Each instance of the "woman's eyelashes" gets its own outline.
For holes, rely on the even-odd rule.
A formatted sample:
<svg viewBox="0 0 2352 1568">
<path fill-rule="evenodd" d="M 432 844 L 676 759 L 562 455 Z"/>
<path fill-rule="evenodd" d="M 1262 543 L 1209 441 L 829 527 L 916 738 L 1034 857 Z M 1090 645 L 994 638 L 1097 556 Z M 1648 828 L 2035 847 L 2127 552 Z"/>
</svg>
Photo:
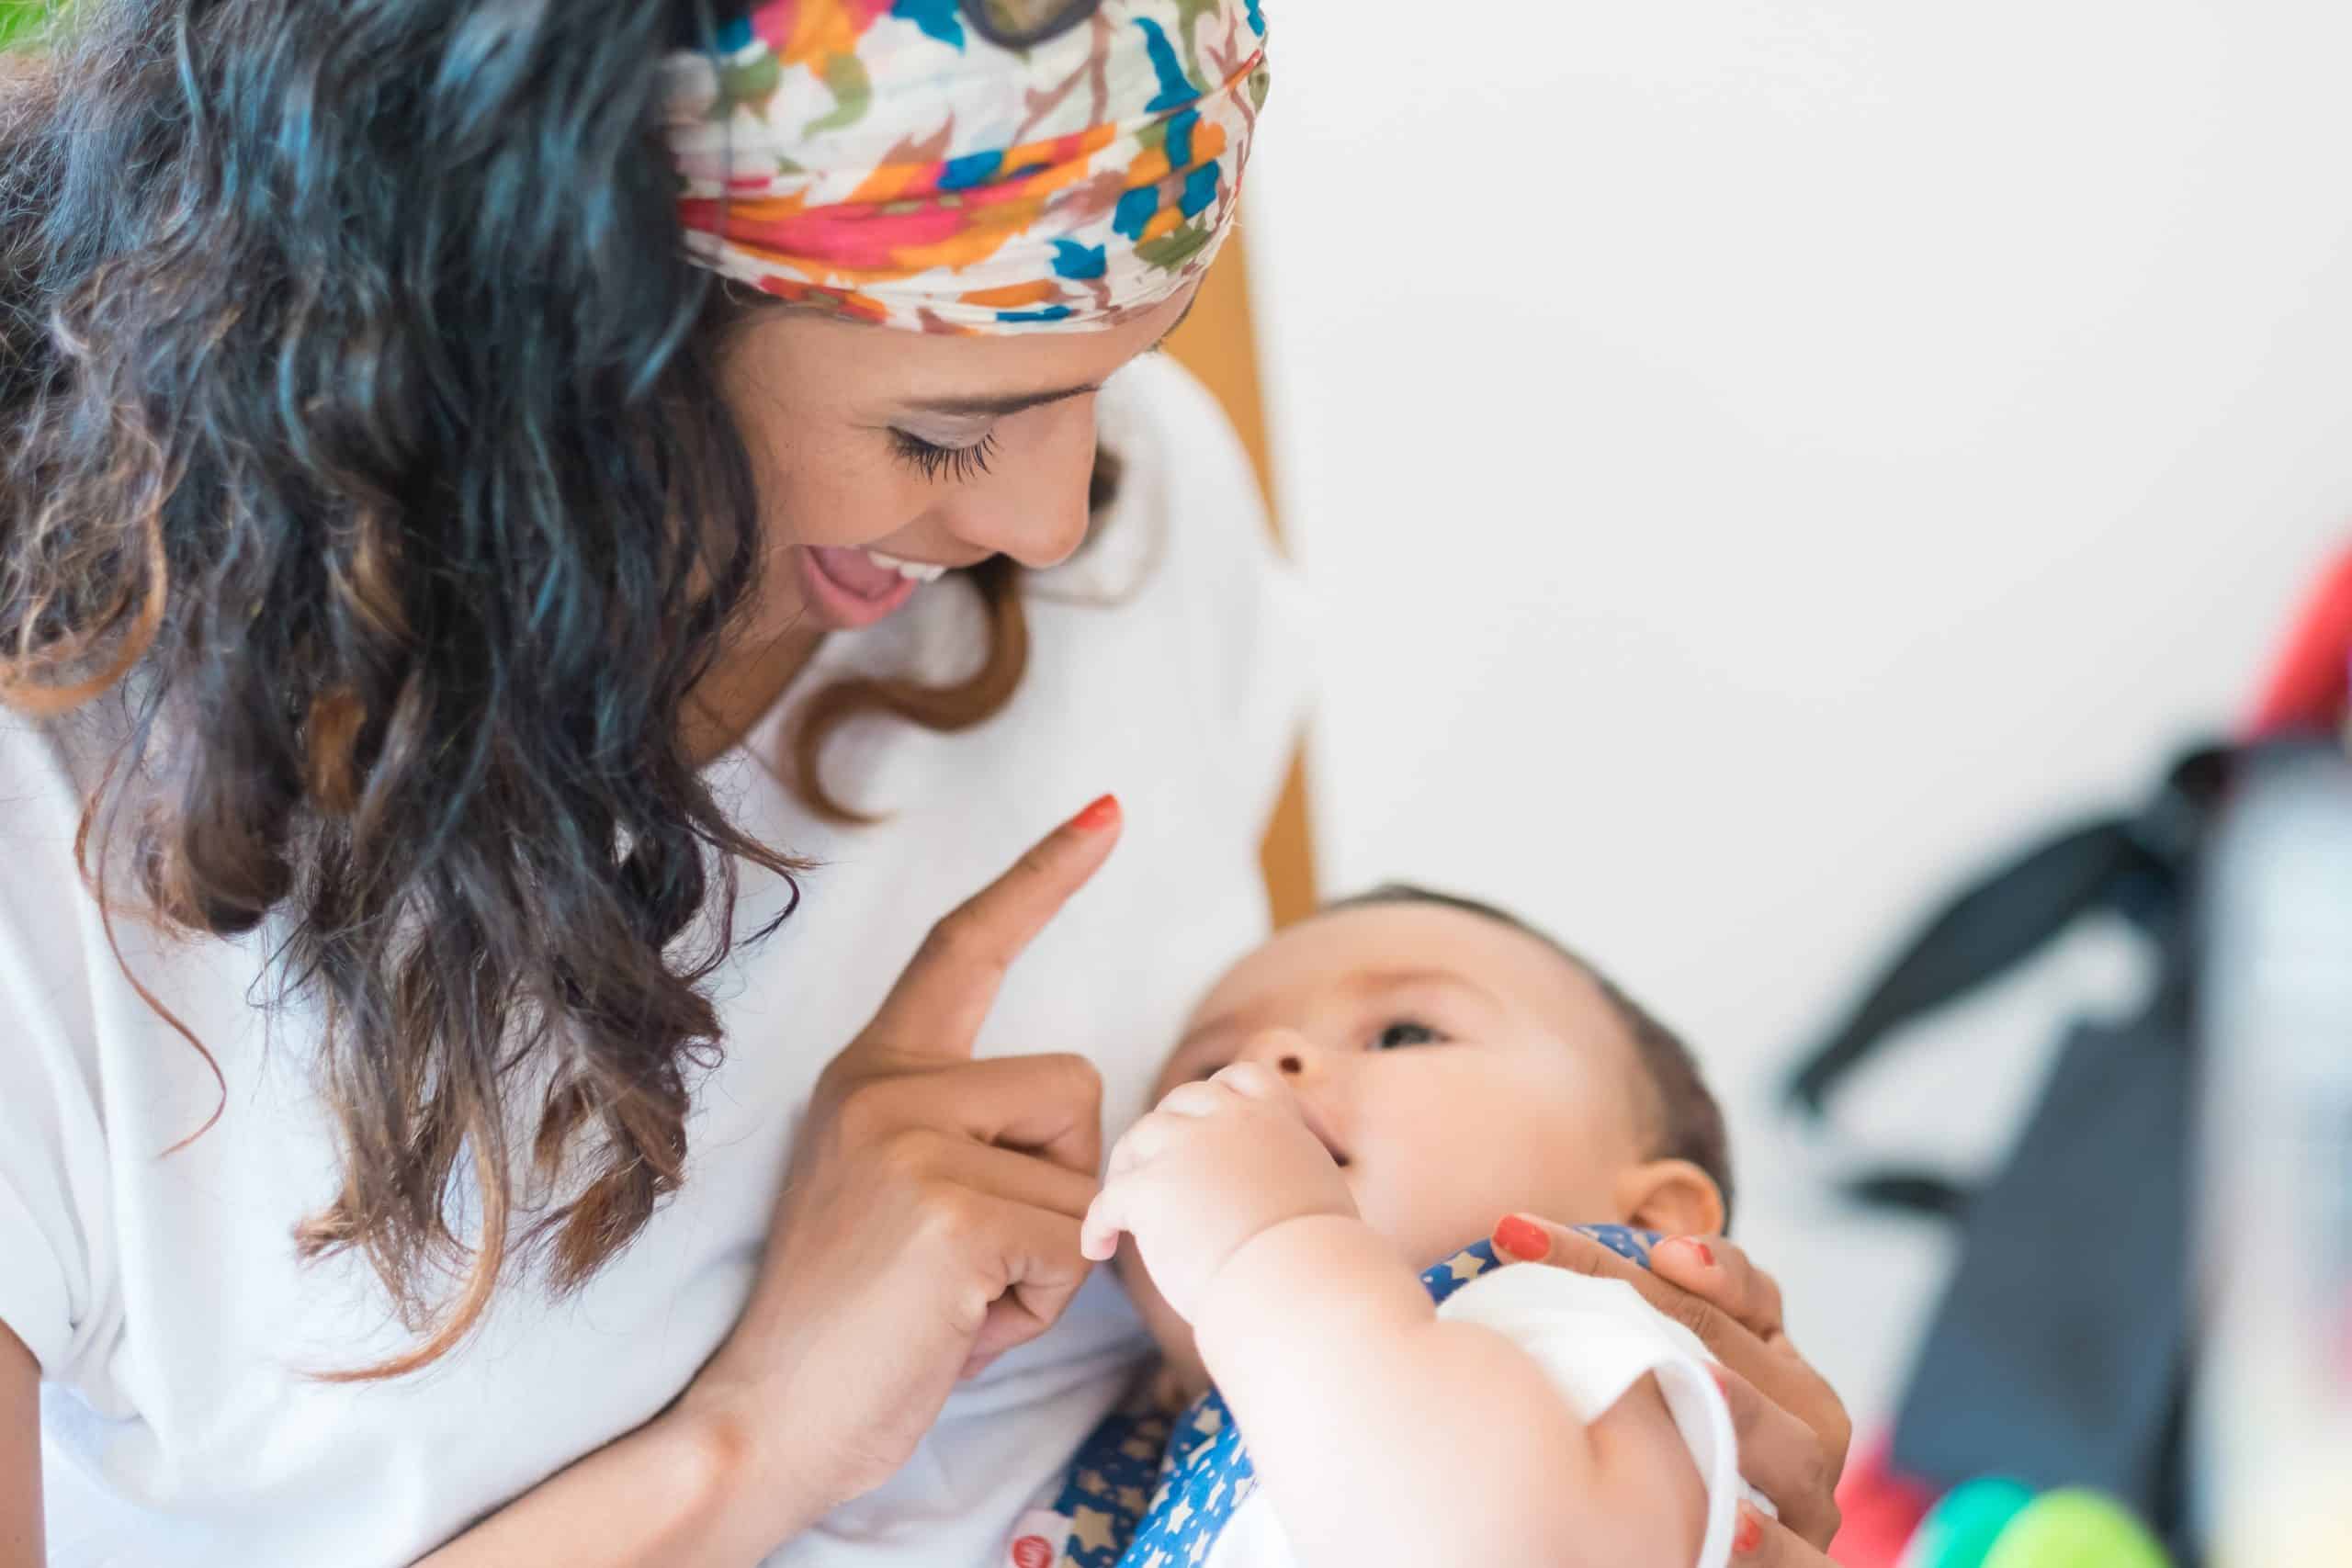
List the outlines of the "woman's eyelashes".
<svg viewBox="0 0 2352 1568">
<path fill-rule="evenodd" d="M 998 445 L 994 431 L 984 434 L 977 442 L 961 446 L 938 444 L 893 427 L 889 433 L 896 457 L 921 470 L 927 479 L 935 483 L 944 476 L 962 483 L 988 473 Z"/>
<path fill-rule="evenodd" d="M 1379 1051 L 1394 1050 L 1410 1046 L 1442 1043 L 1447 1037 L 1441 1032 L 1414 1020 L 1401 1019 L 1390 1021 L 1374 1037 L 1373 1049 Z"/>
</svg>

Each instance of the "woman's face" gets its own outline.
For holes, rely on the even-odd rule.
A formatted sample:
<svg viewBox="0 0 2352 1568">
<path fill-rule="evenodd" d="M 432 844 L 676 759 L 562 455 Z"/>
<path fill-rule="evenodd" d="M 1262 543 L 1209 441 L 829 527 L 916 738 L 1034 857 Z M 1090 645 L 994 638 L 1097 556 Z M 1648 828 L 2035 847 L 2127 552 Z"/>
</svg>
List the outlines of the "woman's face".
<svg viewBox="0 0 2352 1568">
<path fill-rule="evenodd" d="M 1190 288 L 1146 314 L 1099 332 L 951 338 L 857 324 L 797 310 L 763 310 L 739 331 L 722 370 L 724 387 L 751 451 L 770 549 L 766 615 L 800 615 L 834 630 L 866 626 L 893 613 L 938 568 L 964 568 L 999 553 L 1037 569 L 1066 558 L 1085 536 L 1095 444 L 1095 394 L 1114 371 L 1159 344 L 1191 306 Z"/>
</svg>

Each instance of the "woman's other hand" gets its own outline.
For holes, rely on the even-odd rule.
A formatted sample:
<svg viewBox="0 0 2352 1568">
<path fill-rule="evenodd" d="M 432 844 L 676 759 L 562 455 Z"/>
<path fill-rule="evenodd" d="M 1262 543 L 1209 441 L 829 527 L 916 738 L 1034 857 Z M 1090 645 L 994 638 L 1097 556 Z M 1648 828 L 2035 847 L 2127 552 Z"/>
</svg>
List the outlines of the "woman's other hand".
<svg viewBox="0 0 2352 1568">
<path fill-rule="evenodd" d="M 892 1476 L 932 1427 L 956 1381 L 1051 1326 L 1087 1277 L 1079 1229 L 1095 1193 L 1102 1137 L 1099 1076 L 1082 1056 L 1029 1055 L 974 1061 L 972 1045 L 1011 963 L 1109 854 L 1118 837 L 1118 806 L 1106 796 L 1030 850 L 1011 870 L 933 927 L 869 1026 L 823 1070 L 797 1134 L 761 1274 L 743 1316 L 676 1407 L 736 1457 L 733 1490 L 772 1545 Z"/>
<path fill-rule="evenodd" d="M 1498 1227 L 1495 1244 L 1501 1256 L 1627 1281 L 1665 1314 L 1691 1329 L 1721 1364 L 1718 1372 L 1738 1438 L 1742 1472 L 1750 1484 L 1773 1501 L 1781 1515 L 1777 1522 L 1744 1506 L 1734 1552 L 1739 1563 L 1820 1568 L 1841 1520 L 1834 1496 L 1850 1440 L 1851 1423 L 1838 1394 L 1792 1346 L 1784 1328 L 1780 1287 L 1737 1247 L 1718 1237 L 1671 1237 L 1653 1248 L 1647 1271 L 1579 1233 L 1531 1216 L 1511 1216 L 1533 1224 L 1534 1236 L 1508 1222 Z"/>
</svg>

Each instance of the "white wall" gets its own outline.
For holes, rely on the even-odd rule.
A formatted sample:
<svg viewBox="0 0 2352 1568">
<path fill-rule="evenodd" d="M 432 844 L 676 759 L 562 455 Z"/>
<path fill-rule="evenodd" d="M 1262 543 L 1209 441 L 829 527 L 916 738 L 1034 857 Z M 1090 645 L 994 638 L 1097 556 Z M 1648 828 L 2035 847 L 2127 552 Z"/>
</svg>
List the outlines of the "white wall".
<svg viewBox="0 0 2352 1568">
<path fill-rule="evenodd" d="M 2231 719 L 2308 570 L 2352 528 L 2352 9 L 2323 0 L 1997 0 L 1960 8 L 1889 0 L 1283 0 L 1271 6 L 1277 68 L 1250 218 L 1286 521 L 1323 606 L 1327 682 L 1315 760 L 1326 881 L 1340 889 L 1401 874 L 1500 899 L 1586 947 L 1698 1042 L 1732 1103 L 1749 1196 L 1738 1232 L 1784 1279 L 1797 1336 L 1866 1416 L 1891 1401 L 1945 1257 L 1930 1231 L 1841 1216 L 1820 1194 L 1828 1165 L 1771 1111 L 1775 1076 L 1936 890 L 2067 812 L 2128 797 L 2176 741 Z M 2042 1060 L 2044 1010 L 2129 977 L 2095 941 L 1951 1032 L 1950 1048 L 1856 1098 L 1890 1139 L 1983 1155 L 1998 1147 Z"/>
</svg>

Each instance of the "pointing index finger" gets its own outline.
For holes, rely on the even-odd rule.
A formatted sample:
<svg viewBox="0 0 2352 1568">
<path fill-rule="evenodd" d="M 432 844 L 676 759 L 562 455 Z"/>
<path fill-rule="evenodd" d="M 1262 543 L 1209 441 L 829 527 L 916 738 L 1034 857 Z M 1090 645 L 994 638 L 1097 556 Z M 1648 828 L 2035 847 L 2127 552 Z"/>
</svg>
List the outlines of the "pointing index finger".
<svg viewBox="0 0 2352 1568">
<path fill-rule="evenodd" d="M 879 1009 L 868 1035 L 895 1050 L 952 1058 L 967 1056 L 1012 964 L 1075 893 L 1100 868 L 1118 840 L 1122 815 L 1116 797 L 1104 795 L 1028 850 L 1007 871 L 934 925 Z"/>
</svg>

